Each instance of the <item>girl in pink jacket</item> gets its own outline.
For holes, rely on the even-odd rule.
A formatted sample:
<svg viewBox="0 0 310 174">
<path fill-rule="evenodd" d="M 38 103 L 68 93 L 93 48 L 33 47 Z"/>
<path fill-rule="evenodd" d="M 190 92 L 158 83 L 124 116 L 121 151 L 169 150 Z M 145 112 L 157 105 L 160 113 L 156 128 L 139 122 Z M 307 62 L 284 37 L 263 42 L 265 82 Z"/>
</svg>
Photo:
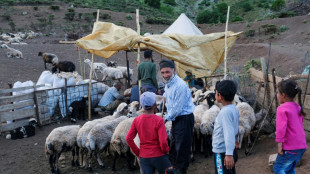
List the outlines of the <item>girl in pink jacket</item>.
<svg viewBox="0 0 310 174">
<path fill-rule="evenodd" d="M 277 86 L 278 88 L 277 97 L 281 105 L 277 108 L 276 119 L 276 140 L 275 140 L 278 144 L 278 155 L 274 165 L 274 170 L 275 174 L 295 173 L 295 167 L 298 162 L 302 157 L 304 153 L 307 148 L 305 130 L 304 132 L 303 121 L 305 114 L 302 107 L 301 100 L 301 94 L 302 92 L 295 81 L 291 80 L 284 80 L 279 82 Z M 293 100 L 298 93 L 298 101 L 299 105 Z"/>
</svg>

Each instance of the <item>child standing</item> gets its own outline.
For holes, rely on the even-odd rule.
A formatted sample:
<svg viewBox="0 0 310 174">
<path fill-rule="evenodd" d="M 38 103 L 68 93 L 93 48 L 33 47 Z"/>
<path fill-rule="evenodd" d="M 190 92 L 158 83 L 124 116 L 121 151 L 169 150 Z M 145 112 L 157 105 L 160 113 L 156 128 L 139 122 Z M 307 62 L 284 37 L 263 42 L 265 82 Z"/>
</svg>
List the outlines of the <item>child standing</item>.
<svg viewBox="0 0 310 174">
<path fill-rule="evenodd" d="M 238 132 L 239 126 L 239 119 L 240 115 L 238 110 L 232 102 L 236 93 L 236 87 L 233 81 L 229 80 L 225 80 L 220 82 L 216 84 L 216 93 L 215 97 L 217 101 L 223 105 L 223 106 L 217 117 L 215 121 L 213 134 L 212 137 L 212 150 L 214 154 L 215 174 L 232 174 L 236 173 L 235 170 L 235 164 L 237 161 L 237 152 L 235 148 L 236 137 Z"/>
<path fill-rule="evenodd" d="M 305 130 L 304 132 L 303 121 L 305 114 L 303 111 L 301 103 L 301 90 L 298 86 L 296 82 L 292 80 L 285 80 L 278 83 L 277 86 L 278 88 L 277 97 L 281 105 L 277 108 L 276 117 L 276 140 L 275 140 L 278 144 L 278 155 L 274 165 L 274 170 L 275 174 L 290 173 L 295 173 L 295 167 L 298 162 L 301 158 L 307 148 Z M 294 102 L 294 98 L 298 93 L 298 99 L 299 105 Z"/>
<path fill-rule="evenodd" d="M 127 135 L 126 140 L 129 146 L 135 154 L 136 156 L 140 158 L 140 162 L 142 171 L 142 174 L 153 174 L 157 168 L 159 174 L 164 174 L 166 169 L 172 166 L 169 160 L 168 156 L 169 148 L 167 140 L 167 135 L 164 120 L 160 117 L 154 114 L 154 109 L 156 108 L 155 97 L 156 97 L 155 93 L 146 91 L 142 95 L 141 93 L 140 102 L 144 110 L 143 114 L 135 118 Z M 134 142 L 134 137 L 135 139 L 137 132 L 140 139 L 140 150 Z"/>
</svg>

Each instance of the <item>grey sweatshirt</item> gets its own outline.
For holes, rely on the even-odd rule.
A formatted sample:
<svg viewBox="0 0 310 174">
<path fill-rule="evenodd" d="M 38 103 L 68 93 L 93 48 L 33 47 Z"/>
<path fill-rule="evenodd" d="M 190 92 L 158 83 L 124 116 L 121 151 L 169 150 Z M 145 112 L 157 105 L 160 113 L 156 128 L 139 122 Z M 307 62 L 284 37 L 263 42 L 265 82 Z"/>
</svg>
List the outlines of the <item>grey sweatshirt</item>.
<svg viewBox="0 0 310 174">
<path fill-rule="evenodd" d="M 238 110 L 235 105 L 231 104 L 223 107 L 219 113 L 215 121 L 213 134 L 212 137 L 212 151 L 215 153 L 225 153 L 225 155 L 233 155 L 233 152 L 235 148 L 235 138 L 238 133 L 239 125 L 239 119 L 240 115 Z"/>
</svg>

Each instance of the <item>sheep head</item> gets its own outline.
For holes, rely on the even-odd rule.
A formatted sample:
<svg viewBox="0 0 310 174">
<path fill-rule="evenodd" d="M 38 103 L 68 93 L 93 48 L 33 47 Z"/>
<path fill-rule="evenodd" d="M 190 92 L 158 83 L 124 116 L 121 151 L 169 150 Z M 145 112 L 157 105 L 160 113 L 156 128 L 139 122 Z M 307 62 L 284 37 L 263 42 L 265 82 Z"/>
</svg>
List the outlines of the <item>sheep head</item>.
<svg viewBox="0 0 310 174">
<path fill-rule="evenodd" d="M 38 56 L 42 56 L 43 54 L 43 52 L 39 52 L 38 55 Z"/>
<path fill-rule="evenodd" d="M 129 109 L 128 107 L 129 113 L 130 115 L 128 116 L 131 116 L 136 113 L 139 109 L 139 102 L 137 101 L 133 101 L 133 102 L 129 104 Z"/>
<path fill-rule="evenodd" d="M 118 113 L 126 113 L 124 112 L 128 111 L 128 107 L 126 103 L 122 102 L 121 105 L 120 103 L 116 110 Z"/>
<path fill-rule="evenodd" d="M 7 48 L 9 47 L 5 44 L 3 44 L 2 43 L 1 48 Z"/>
<path fill-rule="evenodd" d="M 86 59 L 85 58 L 84 63 L 90 63 L 90 59 Z"/>
</svg>

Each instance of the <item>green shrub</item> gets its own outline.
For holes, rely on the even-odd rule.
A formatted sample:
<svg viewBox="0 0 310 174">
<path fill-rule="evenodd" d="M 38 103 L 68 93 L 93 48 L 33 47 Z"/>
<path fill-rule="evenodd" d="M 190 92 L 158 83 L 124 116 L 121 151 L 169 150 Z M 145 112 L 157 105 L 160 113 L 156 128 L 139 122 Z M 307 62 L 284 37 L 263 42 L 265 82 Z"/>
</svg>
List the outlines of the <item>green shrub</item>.
<svg viewBox="0 0 310 174">
<path fill-rule="evenodd" d="M 11 29 L 11 31 L 16 31 L 16 24 L 12 21 L 14 20 L 10 20 L 9 25 Z"/>
<path fill-rule="evenodd" d="M 278 31 L 278 27 L 276 25 L 270 24 L 267 24 L 260 26 L 264 29 L 265 35 L 273 33 L 273 34 L 277 32 Z"/>
<path fill-rule="evenodd" d="M 255 30 L 246 30 L 245 32 L 245 36 L 248 37 L 254 37 L 255 35 Z"/>
<path fill-rule="evenodd" d="M 173 15 L 174 14 L 174 10 L 171 6 L 167 5 L 161 5 L 160 10 L 161 8 L 161 11 L 165 12 L 165 13 Z"/>
<path fill-rule="evenodd" d="M 36 11 L 39 9 L 37 8 L 39 7 L 35 6 L 32 8 Z"/>
<path fill-rule="evenodd" d="M 106 14 L 103 14 L 101 18 L 104 19 L 111 19 L 111 15 L 104 13 Z"/>
<path fill-rule="evenodd" d="M 60 9 L 61 8 L 57 5 L 52 5 L 51 4 L 50 9 L 55 10 L 55 11 Z"/>
<path fill-rule="evenodd" d="M 91 31 L 91 27 L 90 26 L 92 25 L 86 24 L 82 24 L 81 27 L 84 32 L 88 32 Z"/>
<path fill-rule="evenodd" d="M 220 3 L 218 4 L 211 9 L 213 10 L 206 10 L 199 13 L 196 19 L 197 23 L 201 24 L 204 23 L 222 23 L 226 21 L 226 17 L 228 5 L 225 3 Z"/>
<path fill-rule="evenodd" d="M 146 23 L 151 24 L 163 24 L 168 25 L 172 24 L 174 20 L 169 19 L 160 17 L 157 17 L 147 16 L 146 21 Z"/>
<path fill-rule="evenodd" d="M 176 4 L 175 0 L 164 0 L 164 3 L 174 6 L 176 5 Z"/>
<path fill-rule="evenodd" d="M 253 9 L 253 8 L 249 2 L 243 2 L 241 5 L 241 6 L 245 12 L 247 12 Z"/>
<path fill-rule="evenodd" d="M 127 14 L 126 17 L 127 20 L 132 20 L 133 19 L 131 15 L 129 14 Z"/>
<path fill-rule="evenodd" d="M 11 20 L 11 15 L 7 12 L 3 14 L 2 17 L 7 20 L 9 20 L 7 21 Z"/>
<path fill-rule="evenodd" d="M 261 62 L 259 58 L 254 58 L 256 59 L 252 59 L 248 61 L 247 61 L 242 70 L 244 72 L 248 72 L 251 67 L 255 67 L 253 68 L 260 70 L 261 68 Z"/>
<path fill-rule="evenodd" d="M 278 16 L 279 18 L 283 18 L 292 17 L 296 16 L 296 13 L 292 11 L 287 11 L 285 12 L 281 12 Z"/>
<path fill-rule="evenodd" d="M 75 12 L 74 8 L 68 8 L 67 11 L 71 13 L 74 13 Z"/>
<path fill-rule="evenodd" d="M 281 31 L 279 32 L 283 32 L 287 30 L 288 30 L 287 26 L 285 25 L 281 25 L 279 30 Z"/>
<path fill-rule="evenodd" d="M 305 20 L 303 20 L 304 25 L 306 23 L 308 22 Z"/>
<path fill-rule="evenodd" d="M 159 9 L 161 4 L 160 5 L 160 0 L 144 0 L 145 3 L 152 7 L 156 7 L 155 8 Z"/>
<path fill-rule="evenodd" d="M 116 23 L 116 25 L 123 26 L 124 26 L 124 22 L 120 21 Z"/>
<path fill-rule="evenodd" d="M 52 22 L 54 19 L 54 15 L 49 15 L 48 18 L 48 22 L 50 25 L 54 22 Z"/>
<path fill-rule="evenodd" d="M 236 16 L 232 18 L 232 22 L 243 21 L 243 18 L 239 16 Z"/>
<path fill-rule="evenodd" d="M 89 21 L 95 20 L 95 17 L 90 13 L 84 13 L 83 16 L 84 20 Z"/>
<path fill-rule="evenodd" d="M 83 13 L 78 13 L 78 19 L 82 19 Z"/>
<path fill-rule="evenodd" d="M 276 0 L 272 3 L 271 10 L 276 11 L 278 11 L 282 9 L 285 5 L 285 0 Z"/>
<path fill-rule="evenodd" d="M 74 20 L 75 13 L 73 12 L 68 12 L 66 13 L 65 14 L 65 19 L 72 21 Z"/>
</svg>

